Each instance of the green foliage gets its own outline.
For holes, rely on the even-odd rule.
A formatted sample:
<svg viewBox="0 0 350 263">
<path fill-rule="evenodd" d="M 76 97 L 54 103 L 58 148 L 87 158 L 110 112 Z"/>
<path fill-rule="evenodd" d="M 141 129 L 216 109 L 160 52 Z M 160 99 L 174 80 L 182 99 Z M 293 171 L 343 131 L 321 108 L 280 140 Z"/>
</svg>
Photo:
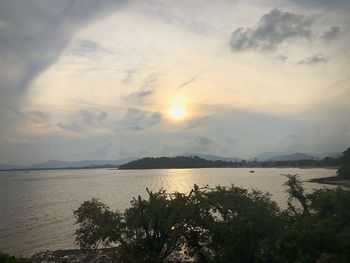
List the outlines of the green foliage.
<svg viewBox="0 0 350 263">
<path fill-rule="evenodd" d="M 271 250 L 270 244 L 276 239 L 279 227 L 278 219 L 281 214 L 275 202 L 271 201 L 269 195 L 258 191 L 247 192 L 247 190 L 233 186 L 229 187 L 221 187 L 219 186 L 213 189 L 206 188 L 202 190 L 196 190 L 194 198 L 196 201 L 194 210 L 197 214 L 193 221 L 192 232 L 187 241 L 190 249 L 199 261 L 226 262 L 254 262 L 254 259 L 261 257 L 267 257 Z"/>
<path fill-rule="evenodd" d="M 76 223 L 80 225 L 76 232 L 76 239 L 79 244 L 81 248 L 96 248 L 102 245 L 107 246 L 117 241 L 120 237 L 123 226 L 121 214 L 118 212 L 114 212 L 110 211 L 108 207 L 96 199 L 92 199 L 91 201 L 85 201 L 78 209 L 74 211 L 74 216 L 77 218 Z"/>
<path fill-rule="evenodd" d="M 343 151 L 342 163 L 341 167 L 339 168 L 337 172 L 339 177 L 346 178 L 350 178 L 350 148 L 348 148 L 344 153 Z"/>
<path fill-rule="evenodd" d="M 101 245 L 115 247 L 118 262 L 162 262 L 169 261 L 176 251 L 183 251 L 198 262 L 346 262 L 350 257 L 350 192 L 339 188 L 317 190 L 307 195 L 300 180 L 297 175 L 287 175 L 286 185 L 289 196 L 288 209 L 281 211 L 271 199 L 269 194 L 254 190 L 250 191 L 234 186 L 226 187 L 218 186 L 214 188 L 195 186 L 189 194 L 174 193 L 170 194 L 163 190 L 152 192 L 147 189 L 148 199 L 139 196 L 131 201 L 131 205 L 124 213 L 112 212 L 102 203 L 95 199 L 84 203 L 74 212 L 80 227 L 77 230 L 77 242 L 84 248 L 96 248 Z"/>
<path fill-rule="evenodd" d="M 16 259 L 16 257 L 12 256 L 10 256 L 1 252 L 0 253 L 0 263 L 30 263 L 29 261 L 21 259 Z"/>
<path fill-rule="evenodd" d="M 305 197 L 305 192 L 301 181 L 298 177 L 297 175 L 293 175 L 287 174 L 288 175 L 284 175 L 289 179 L 283 184 L 288 187 L 287 192 L 289 196 L 288 200 L 288 204 L 289 210 L 296 214 L 298 214 L 298 212 L 297 208 L 293 205 L 292 200 L 297 200 L 303 208 L 302 215 L 310 215 L 310 214 L 308 206 L 308 201 L 306 195 Z"/>
</svg>

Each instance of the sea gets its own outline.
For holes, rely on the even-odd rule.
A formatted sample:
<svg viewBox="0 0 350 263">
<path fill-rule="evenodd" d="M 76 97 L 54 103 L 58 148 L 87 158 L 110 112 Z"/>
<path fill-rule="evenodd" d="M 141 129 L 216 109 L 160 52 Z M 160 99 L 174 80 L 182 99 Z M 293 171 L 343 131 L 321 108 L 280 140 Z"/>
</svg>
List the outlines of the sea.
<svg viewBox="0 0 350 263">
<path fill-rule="evenodd" d="M 286 187 L 282 185 L 286 180 L 285 174 L 298 174 L 304 182 L 305 187 L 308 192 L 325 187 L 331 188 L 335 186 L 306 182 L 310 179 L 332 176 L 336 174 L 336 169 L 310 168 L 305 169 L 293 168 L 207 168 L 203 169 L 178 169 L 132 170 L 91 169 L 20 171 L 0 172 L 0 251 L 14 255 L 28 257 L 39 251 L 77 248 L 74 234 L 76 227 L 73 212 L 83 202 L 92 198 L 98 198 L 112 209 L 122 211 L 129 206 L 132 198 L 139 195 L 147 197 L 146 187 L 154 191 L 163 188 L 170 192 L 176 191 L 186 193 L 192 189 L 194 184 L 201 186 L 206 185 L 212 186 L 221 185 L 228 186 L 232 184 L 249 189 L 255 189 L 270 193 L 272 199 L 276 201 L 281 208 L 285 208 L 287 200 Z"/>
</svg>

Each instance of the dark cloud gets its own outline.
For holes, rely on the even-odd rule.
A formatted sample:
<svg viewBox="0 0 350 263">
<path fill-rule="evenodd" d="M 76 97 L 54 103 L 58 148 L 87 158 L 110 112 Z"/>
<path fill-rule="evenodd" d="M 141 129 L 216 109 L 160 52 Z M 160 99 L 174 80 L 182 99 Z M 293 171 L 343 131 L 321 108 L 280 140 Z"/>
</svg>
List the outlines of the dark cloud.
<svg viewBox="0 0 350 263">
<path fill-rule="evenodd" d="M 92 20 L 117 10 L 120 5 L 127 1 L 121 0 L 103 0 L 99 1 L 91 0 L 62 0 L 58 1 L 52 0 L 43 1 L 37 0 L 2 0 L 0 3 L 0 19 L 1 23 L 0 38 L 0 64 L 2 69 L 0 73 L 1 107 L 8 107 L 21 103 L 21 99 L 25 89 L 29 86 L 33 79 L 55 62 L 74 34 L 83 26 Z"/>
<path fill-rule="evenodd" d="M 339 36 L 340 32 L 340 27 L 336 26 L 332 26 L 334 27 L 331 27 L 321 35 L 321 38 L 326 41 L 331 41 L 335 39 Z"/>
<path fill-rule="evenodd" d="M 305 59 L 298 62 L 299 65 L 313 65 L 327 63 L 329 59 L 328 57 L 320 53 L 319 53 Z"/>
<path fill-rule="evenodd" d="M 318 8 L 321 7 L 328 9 L 341 9 L 345 7 L 349 7 L 350 5 L 350 1 L 346 0 L 290 0 L 290 1 L 306 7 L 314 8 Z"/>
<path fill-rule="evenodd" d="M 232 33 L 230 43 L 231 50 L 236 51 L 242 51 L 251 49 L 264 50 L 274 50 L 281 44 L 287 40 L 292 39 L 309 39 L 312 33 L 311 28 L 313 21 L 313 19 L 303 15 L 284 12 L 278 9 L 273 9 L 267 14 L 263 15 L 254 27 L 250 28 L 238 28 Z"/>
</svg>

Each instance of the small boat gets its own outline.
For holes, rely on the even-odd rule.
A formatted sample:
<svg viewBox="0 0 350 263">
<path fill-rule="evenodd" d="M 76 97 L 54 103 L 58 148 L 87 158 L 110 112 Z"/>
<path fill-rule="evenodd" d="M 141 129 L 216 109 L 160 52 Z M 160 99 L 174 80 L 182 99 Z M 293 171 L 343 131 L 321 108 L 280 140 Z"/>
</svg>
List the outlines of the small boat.
<svg viewBox="0 0 350 263">
<path fill-rule="evenodd" d="M 255 171 L 253 170 L 248 171 L 251 173 L 255 173 Z"/>
</svg>

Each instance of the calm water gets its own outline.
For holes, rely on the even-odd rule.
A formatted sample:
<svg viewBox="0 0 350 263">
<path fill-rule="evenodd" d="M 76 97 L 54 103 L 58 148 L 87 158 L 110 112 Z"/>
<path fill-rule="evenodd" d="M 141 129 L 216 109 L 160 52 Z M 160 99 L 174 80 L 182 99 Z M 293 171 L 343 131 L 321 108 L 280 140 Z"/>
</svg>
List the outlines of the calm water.
<svg viewBox="0 0 350 263">
<path fill-rule="evenodd" d="M 140 194 L 145 196 L 145 187 L 155 191 L 162 187 L 170 191 L 188 192 L 194 184 L 203 185 L 228 185 L 233 184 L 246 188 L 253 188 L 270 192 L 281 207 L 285 207 L 286 198 L 285 189 L 282 185 L 285 179 L 281 174 L 299 174 L 303 180 L 314 178 L 331 176 L 335 174 L 335 170 L 326 169 L 263 168 L 255 169 L 256 173 L 249 173 L 249 168 L 214 168 L 210 169 L 149 170 L 124 171 L 100 169 L 92 170 L 69 170 L 18 172 L 0 172 L 0 250 L 11 254 L 27 256 L 39 251 L 70 248 L 74 247 L 74 220 L 72 211 L 78 207 L 83 201 L 96 197 L 100 199 L 114 209 L 124 210 L 133 196 Z M 311 183 L 304 183 L 308 190 L 324 187 L 323 185 Z"/>
</svg>

